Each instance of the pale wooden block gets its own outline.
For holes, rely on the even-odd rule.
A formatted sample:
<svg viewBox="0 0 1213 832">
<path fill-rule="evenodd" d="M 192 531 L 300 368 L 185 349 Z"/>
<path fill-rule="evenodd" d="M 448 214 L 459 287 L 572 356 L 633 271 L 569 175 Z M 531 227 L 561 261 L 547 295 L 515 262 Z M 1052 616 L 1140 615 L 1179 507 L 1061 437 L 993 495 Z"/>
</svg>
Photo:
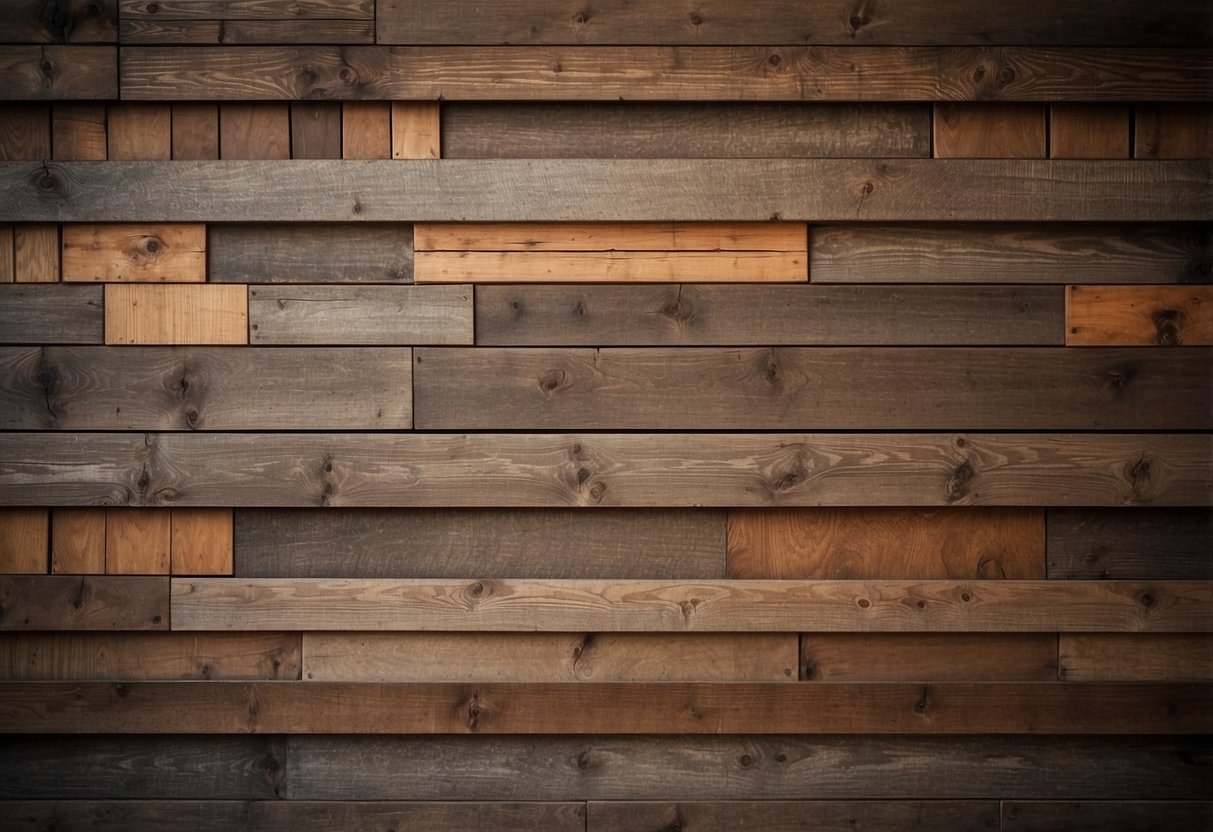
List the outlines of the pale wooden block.
<svg viewBox="0 0 1213 832">
<path fill-rule="evenodd" d="M 52 513 L 51 558 L 51 572 L 58 574 L 104 574 L 106 570 L 106 508 L 54 508 Z"/>
<path fill-rule="evenodd" d="M 438 102 L 425 101 L 421 102 L 393 102 L 391 109 L 392 159 L 438 159 L 441 154 L 440 127 L 440 106 Z"/>
<path fill-rule="evenodd" d="M 0 574 L 46 574 L 48 570 L 49 510 L 44 508 L 2 508 L 0 512 Z"/>
<path fill-rule="evenodd" d="M 64 224 L 62 238 L 62 272 L 64 281 L 201 282 L 206 280 L 206 228 L 204 224 L 166 223 L 162 224 Z"/>
<path fill-rule="evenodd" d="M 170 574 L 171 529 L 171 511 L 166 509 L 122 508 L 107 510 L 106 531 L 106 574 Z"/>
<path fill-rule="evenodd" d="M 231 575 L 233 571 L 233 513 L 231 509 L 172 509 L 172 575 Z"/>
<path fill-rule="evenodd" d="M 248 342 L 248 315 L 247 286 L 242 284 L 156 284 L 114 283 L 105 285 L 105 343 L 110 344 L 186 344 L 209 345 L 244 344 Z"/>
</svg>

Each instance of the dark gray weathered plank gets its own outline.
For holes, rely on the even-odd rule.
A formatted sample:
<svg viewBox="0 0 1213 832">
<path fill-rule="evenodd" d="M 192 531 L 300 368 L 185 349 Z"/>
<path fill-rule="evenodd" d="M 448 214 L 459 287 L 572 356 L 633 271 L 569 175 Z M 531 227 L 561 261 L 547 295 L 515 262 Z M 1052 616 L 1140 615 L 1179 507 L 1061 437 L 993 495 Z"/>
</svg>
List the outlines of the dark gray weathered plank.
<svg viewBox="0 0 1213 832">
<path fill-rule="evenodd" d="M 9 43 L 111 43 L 117 40 L 118 13 L 116 0 L 6 0 L 0 7 L 0 38 Z"/>
<path fill-rule="evenodd" d="M 99 285 L 84 285 L 16 283 L 0 285 L 0 343 L 9 344 L 99 344 L 103 343 L 103 287 Z"/>
<path fill-rule="evenodd" d="M 313 225 L 287 224 L 238 225 L 218 223 L 208 228 L 208 280 L 217 282 L 269 283 L 324 282 L 408 283 L 412 281 L 413 263 L 412 227 L 406 224 Z"/>
<path fill-rule="evenodd" d="M 589 802 L 587 829 L 591 832 L 628 832 L 664 830 L 759 829 L 769 832 L 854 832 L 859 829 L 869 832 L 895 832 L 899 830 L 951 830 L 955 832 L 988 832 L 999 825 L 999 803 L 994 801 L 768 801 L 737 800 L 733 801 L 628 802 L 622 801 Z"/>
<path fill-rule="evenodd" d="M 288 345 L 468 345 L 473 343 L 473 310 L 472 287 L 463 285 L 391 286 L 326 286 L 259 286 L 249 288 L 250 339 L 253 344 Z"/>
<path fill-rule="evenodd" d="M 1107 801 L 1007 801 L 1002 804 L 1001 829 L 1007 832 L 1140 832 L 1148 830 L 1184 829 L 1193 832 L 1208 832 L 1213 829 L 1213 803 L 1206 801 L 1111 800 Z"/>
<path fill-rule="evenodd" d="M 5 100 L 21 101 L 117 99 L 118 95 L 118 61 L 117 48 L 110 46 L 41 45 L 37 46 L 0 46 L 0 89 Z"/>
<path fill-rule="evenodd" d="M 1213 512 L 1208 509 L 1165 509 L 1134 511 L 1098 509 L 1052 509 L 1047 514 L 1047 565 L 1049 577 L 1061 579 L 1131 579 L 1154 580 L 1188 579 L 1213 580 Z"/>
<path fill-rule="evenodd" d="M 130 576 L 15 575 L 0 577 L 0 630 L 167 630 L 169 626 L 169 578 L 153 576 Z"/>
</svg>

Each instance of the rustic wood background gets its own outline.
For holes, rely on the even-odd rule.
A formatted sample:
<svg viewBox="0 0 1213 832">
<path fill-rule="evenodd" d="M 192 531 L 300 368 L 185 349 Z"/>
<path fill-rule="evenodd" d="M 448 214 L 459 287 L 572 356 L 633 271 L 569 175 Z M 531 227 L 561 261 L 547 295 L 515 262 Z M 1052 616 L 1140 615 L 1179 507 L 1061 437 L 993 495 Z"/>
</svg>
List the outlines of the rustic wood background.
<svg viewBox="0 0 1213 832">
<path fill-rule="evenodd" d="M 1213 830 L 1213 251 L 1213 15 L 1204 1 L 712 0 L 642 3 L 629 0 L 7 0 L 0 4 L 0 633 L 0 826 L 7 830 L 715 830 Z"/>
</svg>

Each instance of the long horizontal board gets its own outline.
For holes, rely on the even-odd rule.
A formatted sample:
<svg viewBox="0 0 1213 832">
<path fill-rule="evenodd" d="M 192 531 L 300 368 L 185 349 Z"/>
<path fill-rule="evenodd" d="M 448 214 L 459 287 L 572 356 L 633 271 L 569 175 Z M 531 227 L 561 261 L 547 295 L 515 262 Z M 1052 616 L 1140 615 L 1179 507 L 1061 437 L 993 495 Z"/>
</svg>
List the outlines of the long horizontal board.
<svg viewBox="0 0 1213 832">
<path fill-rule="evenodd" d="M 476 252 L 418 251 L 415 256 L 415 281 L 419 283 L 595 283 L 691 282 L 740 283 L 805 282 L 808 278 L 806 252 L 700 252 L 626 251 L 588 252 Z"/>
<path fill-rule="evenodd" d="M 396 345 L 469 345 L 473 343 L 473 296 L 471 286 L 355 286 L 308 285 L 304 286 L 249 286 L 250 339 L 253 344 L 276 345 L 318 345 L 323 344 L 391 346 Z M 368 356 L 379 351 L 365 351 Z"/>
<path fill-rule="evenodd" d="M 302 100 L 307 99 L 424 100 L 891 101 L 1213 100 L 1213 59 L 1202 49 L 1119 49 L 1024 47 L 780 47 L 758 46 L 702 47 L 481 47 L 318 46 L 314 47 L 123 47 L 119 58 L 123 100 Z"/>
<path fill-rule="evenodd" d="M 783 252 L 806 253 L 807 229 L 805 223 L 695 223 L 677 222 L 655 223 L 461 223 L 422 223 L 414 226 L 414 247 L 417 252 L 715 252 Z"/>
<path fill-rule="evenodd" d="M 0 429 L 120 430 L 408 429 L 411 425 L 411 353 L 409 349 L 112 347 L 0 347 Z"/>
<path fill-rule="evenodd" d="M 411 228 L 406 224 L 301 224 L 272 222 L 267 224 L 245 225 L 219 223 L 208 226 L 207 279 L 213 282 L 242 283 L 405 283 L 412 281 L 413 249 Z M 339 121 L 341 105 L 337 104 L 337 113 Z M 294 138 L 296 147 L 302 142 Z"/>
<path fill-rule="evenodd" d="M 853 832 L 858 829 L 867 832 L 922 832 L 945 829 L 955 832 L 987 832 L 998 828 L 999 801 L 943 801 L 933 800 L 877 801 L 799 801 L 733 800 L 729 801 L 645 801 L 641 802 L 609 801 L 590 802 L 587 808 L 589 832 L 635 832 L 639 830 L 728 830 L 760 829 L 769 832 Z"/>
<path fill-rule="evenodd" d="M 0 46 L 0 89 L 5 100 L 17 101 L 106 100 L 119 98 L 118 48 L 110 46 L 42 45 L 38 46 Z"/>
<path fill-rule="evenodd" d="M 414 407 L 416 428 L 438 430 L 656 430 L 660 429 L 909 430 L 1087 430 L 1092 429 L 1207 430 L 1213 427 L 1213 385 L 1209 384 L 1210 350 L 1018 348 L 754 348 L 740 349 L 682 348 L 522 349 L 476 348 L 420 348 L 414 351 Z"/>
<path fill-rule="evenodd" d="M 108 43 L 115 41 L 118 19 L 117 0 L 67 0 L 48 5 L 40 0 L 12 0 L 0 5 L 0 31 L 4 32 L 6 41 L 12 43 Z"/>
<path fill-rule="evenodd" d="M 1205 801 L 1109 800 L 1082 802 L 1038 800 L 1034 801 L 1005 801 L 1001 803 L 1002 819 L 1001 829 L 1005 832 L 1076 832 L 1083 829 L 1092 832 L 1137 832 L 1148 829 L 1182 829 L 1194 832 L 1213 832 L 1213 802 Z"/>
<path fill-rule="evenodd" d="M 1213 580 L 1213 510 L 1203 508 L 1125 512 L 1108 509 L 1069 509 L 1049 511 L 1047 517 L 1047 548 L 1048 576 L 1054 579 L 1122 579 L 1137 580 L 1166 579 L 1192 579 Z"/>
<path fill-rule="evenodd" d="M 779 580 L 705 581 L 596 581 L 273 579 L 190 578 L 172 580 L 172 621 L 174 630 L 338 630 L 614 632 L 1122 632 L 1205 632 L 1213 630 L 1213 582 L 1196 582 L 902 581 L 833 581 Z"/>
<path fill-rule="evenodd" d="M 216 45 L 301 44 L 323 41 L 326 45 L 341 44 L 374 44 L 374 23 L 370 20 L 319 20 L 297 19 L 270 20 L 220 19 L 171 19 L 155 20 L 123 19 L 118 40 L 123 44 L 140 45 Z M 141 6 L 149 5 L 140 1 Z"/>
<path fill-rule="evenodd" d="M 38 575 L 34 576 L 0 576 L 0 630 L 167 630 L 169 626 L 169 579 L 157 577 Z"/>
<path fill-rule="evenodd" d="M 0 285 L 0 343 L 10 344 L 65 343 L 99 344 L 103 342 L 103 286 L 18 283 Z"/>
<path fill-rule="evenodd" d="M 236 222 L 669 221 L 1038 221 L 1195 221 L 1213 215 L 1212 163 L 1205 161 L 730 159 L 689 162 L 674 160 L 557 160 L 251 160 L 144 162 L 1 162 L 0 172 L 0 222 Z"/>
<path fill-rule="evenodd" d="M 397 434 L 9 433 L 0 434 L 0 504 L 15 506 L 131 505 L 194 507 L 541 507 L 606 506 L 656 507 L 837 505 L 1205 506 L 1213 503 L 1213 436 L 1206 434 L 965 434 L 594 434 L 470 435 Z"/>
<path fill-rule="evenodd" d="M 1068 681 L 1213 681 L 1213 636 L 1206 634 L 1180 633 L 1164 634 L 1076 634 L 1060 634 L 1058 648 L 1059 678 Z"/>
</svg>

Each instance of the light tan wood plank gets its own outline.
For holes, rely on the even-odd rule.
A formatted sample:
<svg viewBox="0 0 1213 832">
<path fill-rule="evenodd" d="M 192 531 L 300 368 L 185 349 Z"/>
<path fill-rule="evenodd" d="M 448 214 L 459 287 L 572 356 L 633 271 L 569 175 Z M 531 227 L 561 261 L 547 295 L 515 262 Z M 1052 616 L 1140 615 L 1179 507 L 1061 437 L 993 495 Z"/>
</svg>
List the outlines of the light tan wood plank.
<svg viewBox="0 0 1213 832">
<path fill-rule="evenodd" d="M 1136 108 L 1136 123 L 1135 156 L 1139 159 L 1208 159 L 1213 157 L 1213 106 L 1206 104 L 1161 104 L 1155 105 L 1139 104 Z"/>
<path fill-rule="evenodd" d="M 797 677 L 797 635 L 789 633 L 762 634 L 468 633 L 306 633 L 304 639 L 304 680 L 387 682 L 428 681 L 794 681 Z"/>
<path fill-rule="evenodd" d="M 942 681 L 1048 681 L 1057 679 L 1057 636 L 1050 633 L 806 633 L 801 636 L 801 678 L 813 681 L 903 681 L 935 682 Z"/>
<path fill-rule="evenodd" d="M 47 509 L 33 508 L 0 508 L 0 574 L 46 574 L 48 570 L 49 524 L 49 513 Z"/>
<path fill-rule="evenodd" d="M 1066 681 L 1213 681 L 1213 636 L 1197 633 L 1139 634 L 1111 634 L 1065 633 L 1060 635 L 1059 650 L 1060 678 Z"/>
<path fill-rule="evenodd" d="M 807 250 L 807 229 L 805 223 L 653 223 L 648 222 L 626 223 L 520 223 L 417 223 L 414 227 L 414 246 L 417 251 L 562 252 L 578 251 L 591 252 L 629 251 L 654 252 L 689 251 L 699 252 L 742 251 L 802 253 Z"/>
<path fill-rule="evenodd" d="M 0 161 L 43 160 L 51 158 L 50 110 L 45 104 L 9 104 L 0 106 Z"/>
<path fill-rule="evenodd" d="M 778 252 L 644 252 L 620 251 L 564 253 L 560 252 L 475 252 L 417 251 L 414 262 L 414 282 L 419 283 L 468 283 L 695 282 L 706 283 L 803 282 L 808 279 L 807 254 Z"/>
<path fill-rule="evenodd" d="M 1045 105 L 993 103 L 936 103 L 934 107 L 934 154 L 936 158 L 1046 158 Z"/>
<path fill-rule="evenodd" d="M 13 226 L 13 274 L 16 282 L 58 282 L 60 278 L 59 239 L 59 226 L 50 223 L 24 224 L 19 223 Z"/>
<path fill-rule="evenodd" d="M 153 575 L 167 575 L 170 571 L 171 532 L 170 511 L 162 509 L 108 509 L 106 525 L 106 574 Z"/>
<path fill-rule="evenodd" d="M 1085 286 L 1073 285 L 1066 288 L 1066 345 L 1073 346 L 1137 345 L 1192 346 L 1213 344 L 1213 288 L 1206 285 L 1131 285 Z"/>
<path fill-rule="evenodd" d="M 219 126 L 218 105 L 209 103 L 172 104 L 172 159 L 177 160 L 215 160 L 219 158 Z"/>
<path fill-rule="evenodd" d="M 1050 107 L 1050 157 L 1057 159 L 1127 159 L 1130 155 L 1131 119 L 1129 105 L 1117 104 L 1053 103 Z"/>
<path fill-rule="evenodd" d="M 105 289 L 105 343 L 110 344 L 150 344 L 209 345 L 244 344 L 248 342 L 248 321 L 247 286 L 238 284 L 185 284 L 165 285 L 143 284 L 106 284 Z"/>
<path fill-rule="evenodd" d="M 415 102 L 398 101 L 391 104 L 391 159 L 438 159 L 441 154 L 440 103 L 427 101 Z"/>
<path fill-rule="evenodd" d="M 233 513 L 231 509 L 172 509 L 171 572 L 175 575 L 231 575 L 233 571 Z"/>
<path fill-rule="evenodd" d="M 348 101 L 342 103 L 342 159 L 386 159 L 392 157 L 392 106 L 387 102 L 364 102 Z"/>
<path fill-rule="evenodd" d="M 51 558 L 51 572 L 58 574 L 104 574 L 106 570 L 106 522 L 107 510 L 102 508 L 57 508 L 52 511 Z"/>
<path fill-rule="evenodd" d="M 62 272 L 64 281 L 155 282 L 204 282 L 206 278 L 206 228 L 204 224 L 165 224 L 64 224 L 62 235 Z"/>
<path fill-rule="evenodd" d="M 219 109 L 220 140 L 219 147 L 221 159 L 290 159 L 290 121 L 288 104 L 258 103 L 253 104 L 222 104 Z"/>
<path fill-rule="evenodd" d="M 108 113 L 108 160 L 171 160 L 171 107 L 167 104 L 111 104 Z"/>
<path fill-rule="evenodd" d="M 106 108 L 104 104 L 79 103 L 54 104 L 52 133 L 53 143 L 53 157 L 58 160 L 105 160 L 107 156 L 107 129 Z"/>
</svg>

